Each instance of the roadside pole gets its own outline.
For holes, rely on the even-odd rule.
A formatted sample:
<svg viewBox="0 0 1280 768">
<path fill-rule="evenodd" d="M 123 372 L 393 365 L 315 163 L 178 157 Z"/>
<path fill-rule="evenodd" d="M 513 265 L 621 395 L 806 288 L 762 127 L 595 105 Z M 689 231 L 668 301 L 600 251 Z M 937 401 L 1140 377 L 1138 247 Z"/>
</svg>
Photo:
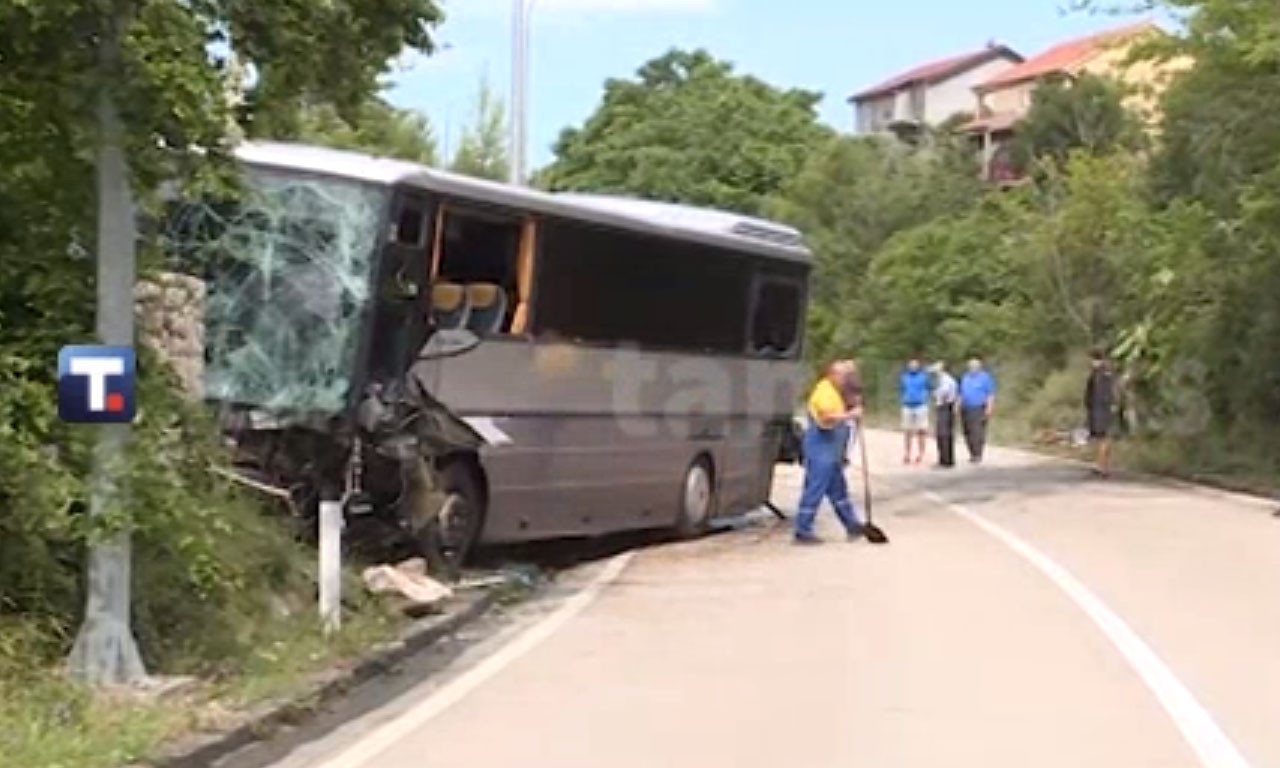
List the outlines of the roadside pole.
<svg viewBox="0 0 1280 768">
<path fill-rule="evenodd" d="M 526 180 L 527 109 L 529 32 L 532 0 L 512 0 L 512 71 L 509 138 L 511 163 L 510 184 L 523 185 Z"/>
<path fill-rule="evenodd" d="M 343 504 L 339 501 L 321 501 L 319 512 L 319 610 L 325 633 L 331 633 L 341 628 L 341 544 L 344 525 Z"/>
<path fill-rule="evenodd" d="M 134 312 L 133 291 L 136 269 L 136 223 L 129 173 L 123 146 L 123 126 L 108 86 L 119 72 L 119 32 L 124 20 L 118 17 L 109 21 L 100 50 L 100 72 L 105 75 L 98 101 L 97 187 L 98 191 L 96 317 L 96 331 L 101 344 L 132 347 L 134 340 Z M 69 661 L 72 675 L 94 685 L 132 684 L 146 679 L 146 672 L 131 631 L 131 540 L 127 530 L 103 541 L 93 543 L 89 552 L 85 616 Z M 130 424 L 99 424 L 91 477 L 90 515 L 101 517 L 122 500 L 115 480 L 130 436 Z"/>
</svg>

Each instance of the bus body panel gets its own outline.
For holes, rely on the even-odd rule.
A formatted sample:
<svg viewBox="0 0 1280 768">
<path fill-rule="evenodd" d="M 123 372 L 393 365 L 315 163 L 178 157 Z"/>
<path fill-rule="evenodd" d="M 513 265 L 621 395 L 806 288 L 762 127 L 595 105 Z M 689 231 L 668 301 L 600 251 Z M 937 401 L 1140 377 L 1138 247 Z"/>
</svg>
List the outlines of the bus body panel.
<svg viewBox="0 0 1280 768">
<path fill-rule="evenodd" d="M 703 453 L 712 460 L 722 514 L 734 514 L 766 502 L 780 433 L 772 427 L 789 419 L 799 386 L 799 364 L 794 361 L 759 360 L 728 356 L 716 357 L 494 339 L 459 357 L 417 364 L 414 372 L 431 385 L 437 397 L 489 441 L 481 457 L 488 487 L 489 508 L 483 541 L 493 542 L 594 534 L 610 531 L 668 526 L 675 523 L 683 478 L 692 461 Z"/>
<path fill-rule="evenodd" d="M 307 370 L 286 382 L 317 391 L 305 398 L 281 397 L 302 387 L 261 386 L 261 396 L 243 402 L 227 394 L 226 406 L 249 410 L 230 429 L 240 437 L 265 436 L 255 468 L 284 488 L 316 487 L 309 499 L 364 490 L 388 512 L 403 513 L 405 454 L 417 465 L 478 450 L 488 501 L 483 539 L 492 543 L 667 526 L 677 521 L 685 473 L 700 454 L 712 460 L 721 514 L 736 513 L 767 501 L 782 429 L 788 428 L 801 387 L 801 356 L 812 256 L 793 228 L 731 213 L 621 198 L 550 194 L 444 174 L 411 164 L 315 147 L 250 143 L 236 153 L 255 173 L 297 183 L 266 185 L 270 215 L 245 219 L 231 235 L 248 231 L 264 236 L 234 238 L 182 230 L 200 259 L 239 249 L 232 274 L 253 257 L 263 275 L 274 275 L 279 244 L 293 245 L 295 226 L 314 232 L 315 249 L 290 248 L 291 259 L 305 265 L 321 252 L 344 288 L 337 303 L 309 301 L 335 292 L 322 281 L 299 280 L 299 299 L 235 302 L 240 326 L 285 307 L 342 309 L 341 355 L 303 335 L 268 362 L 287 374 L 305 350 Z M 502 322 L 473 329 L 483 343 L 453 358 L 411 362 L 441 327 L 435 291 L 490 286 L 501 288 L 510 306 L 476 300 Z M 256 322 L 267 339 L 290 321 L 304 331 L 333 325 L 289 316 L 283 322 Z M 411 418 L 399 411 L 409 372 L 426 395 L 408 399 Z M 297 424 L 308 439 L 288 442 L 294 410 L 318 414 Z M 333 212 L 334 189 L 365 204 Z M 423 424 L 447 422 L 437 435 Z M 207 333 L 213 347 L 223 337 Z"/>
</svg>

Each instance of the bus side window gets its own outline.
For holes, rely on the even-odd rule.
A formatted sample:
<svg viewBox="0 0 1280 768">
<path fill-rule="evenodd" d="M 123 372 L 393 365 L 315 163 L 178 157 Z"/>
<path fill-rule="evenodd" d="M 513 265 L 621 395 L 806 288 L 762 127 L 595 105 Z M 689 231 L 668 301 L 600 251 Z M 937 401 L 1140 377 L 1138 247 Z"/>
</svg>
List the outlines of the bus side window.
<svg viewBox="0 0 1280 768">
<path fill-rule="evenodd" d="M 580 343 L 630 346 L 652 350 L 742 355 L 749 342 L 748 316 L 752 282 L 752 263 L 736 253 L 695 243 L 558 219 L 543 219 L 538 222 L 540 245 L 535 304 L 535 334 L 544 339 L 550 331 Z"/>
<path fill-rule="evenodd" d="M 752 320 L 751 337 L 752 350 L 759 355 L 784 357 L 793 352 L 797 342 L 801 299 L 800 286 L 794 282 L 774 279 L 760 281 L 757 291 L 757 300 Z"/>
<path fill-rule="evenodd" d="M 527 225 L 515 217 L 461 210 L 449 206 L 444 212 L 435 278 L 437 284 L 454 284 L 462 287 L 465 299 L 465 310 L 461 323 L 468 329 L 481 335 L 510 333 L 518 318 L 524 292 L 521 265 Z"/>
<path fill-rule="evenodd" d="M 393 224 L 391 234 L 392 243 L 413 248 L 424 248 L 426 244 L 426 238 L 429 228 L 427 224 L 427 213 L 425 201 L 407 197 L 401 204 L 396 220 Z"/>
</svg>

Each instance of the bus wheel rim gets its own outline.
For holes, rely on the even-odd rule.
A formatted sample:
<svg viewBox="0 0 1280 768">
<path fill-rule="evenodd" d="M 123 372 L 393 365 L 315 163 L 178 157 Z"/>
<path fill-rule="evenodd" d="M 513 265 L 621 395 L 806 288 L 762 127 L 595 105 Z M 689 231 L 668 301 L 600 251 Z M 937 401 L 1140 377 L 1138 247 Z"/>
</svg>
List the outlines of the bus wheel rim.
<svg viewBox="0 0 1280 768">
<path fill-rule="evenodd" d="M 441 508 L 439 515 L 439 526 L 441 546 L 446 550 L 457 551 L 466 547 L 470 531 L 472 512 L 466 499 L 458 494 L 450 494 Z"/>
<path fill-rule="evenodd" d="M 699 463 L 691 469 L 686 479 L 685 492 L 685 508 L 690 522 L 696 523 L 704 521 L 709 512 L 711 493 L 711 485 L 709 476 L 706 469 Z"/>
</svg>

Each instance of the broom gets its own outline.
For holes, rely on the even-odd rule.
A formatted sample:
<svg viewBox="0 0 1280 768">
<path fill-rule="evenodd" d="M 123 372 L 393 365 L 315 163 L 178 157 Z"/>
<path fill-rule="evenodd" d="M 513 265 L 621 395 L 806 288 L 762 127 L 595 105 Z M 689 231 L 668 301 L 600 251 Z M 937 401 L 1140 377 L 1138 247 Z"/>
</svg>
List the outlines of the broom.
<svg viewBox="0 0 1280 768">
<path fill-rule="evenodd" d="M 866 521 L 864 527 L 864 534 L 867 540 L 874 544 L 886 544 L 890 541 L 884 531 L 874 524 L 872 520 L 872 502 L 865 436 L 865 430 L 860 419 L 857 423 L 859 431 L 858 438 L 861 455 L 861 466 L 864 494 L 864 503 L 866 511 Z"/>
</svg>

